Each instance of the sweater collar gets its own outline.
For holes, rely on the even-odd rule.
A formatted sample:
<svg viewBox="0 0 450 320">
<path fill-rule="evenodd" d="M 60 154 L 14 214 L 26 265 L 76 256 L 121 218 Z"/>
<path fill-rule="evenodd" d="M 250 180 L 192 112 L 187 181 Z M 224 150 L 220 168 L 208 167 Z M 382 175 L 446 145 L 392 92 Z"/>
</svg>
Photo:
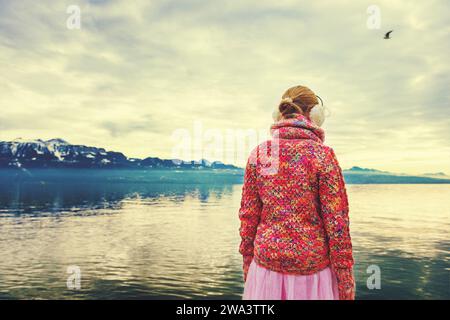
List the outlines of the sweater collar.
<svg viewBox="0 0 450 320">
<path fill-rule="evenodd" d="M 318 126 L 304 115 L 298 114 L 293 118 L 287 119 L 283 119 L 275 123 L 271 127 L 271 132 L 272 136 L 278 133 L 278 138 L 283 139 L 310 139 L 314 140 L 318 142 L 324 142 L 325 137 L 325 133 L 323 129 Z"/>
</svg>

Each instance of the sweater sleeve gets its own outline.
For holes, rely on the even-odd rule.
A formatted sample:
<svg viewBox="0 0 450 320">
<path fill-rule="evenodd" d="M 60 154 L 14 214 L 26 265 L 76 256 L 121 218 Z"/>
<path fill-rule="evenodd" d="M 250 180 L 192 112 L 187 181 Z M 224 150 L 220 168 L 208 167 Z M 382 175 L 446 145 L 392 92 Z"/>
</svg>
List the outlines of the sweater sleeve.
<svg viewBox="0 0 450 320">
<path fill-rule="evenodd" d="M 321 214 L 327 235 L 328 241 L 331 266 L 337 278 L 340 299 L 349 299 L 354 288 L 353 266 L 354 262 L 352 252 L 352 246 L 349 225 L 349 210 L 348 199 L 343 174 L 333 149 L 329 148 L 326 152 L 322 169 L 319 175 L 319 193 L 321 210 Z"/>
<path fill-rule="evenodd" d="M 262 205 L 259 195 L 256 182 L 257 173 L 255 164 L 249 159 L 245 170 L 244 181 L 241 204 L 239 212 L 239 218 L 241 223 L 239 231 L 241 239 L 239 250 L 243 257 L 243 263 L 244 281 L 245 281 L 250 264 L 253 258 L 254 242 L 258 224 L 259 224 Z"/>
</svg>

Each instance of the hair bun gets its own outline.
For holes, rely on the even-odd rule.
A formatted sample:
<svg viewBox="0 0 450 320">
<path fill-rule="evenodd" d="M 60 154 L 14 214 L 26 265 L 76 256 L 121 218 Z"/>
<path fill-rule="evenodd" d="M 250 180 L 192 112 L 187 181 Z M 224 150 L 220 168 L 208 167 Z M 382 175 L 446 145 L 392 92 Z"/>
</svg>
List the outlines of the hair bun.
<svg viewBox="0 0 450 320">
<path fill-rule="evenodd" d="M 319 103 L 317 97 L 312 90 L 304 86 L 296 86 L 291 88 L 290 88 L 283 94 L 282 99 L 278 107 L 279 111 L 284 118 L 291 118 L 295 116 L 295 114 L 307 114 L 312 107 L 313 106 Z"/>
</svg>

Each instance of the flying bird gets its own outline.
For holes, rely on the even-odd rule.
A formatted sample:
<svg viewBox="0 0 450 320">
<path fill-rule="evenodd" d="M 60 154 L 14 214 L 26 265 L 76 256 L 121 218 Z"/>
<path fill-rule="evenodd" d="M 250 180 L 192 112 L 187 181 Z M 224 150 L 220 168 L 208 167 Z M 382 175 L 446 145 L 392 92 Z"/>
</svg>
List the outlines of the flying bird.
<svg viewBox="0 0 450 320">
<path fill-rule="evenodd" d="M 385 34 L 384 39 L 391 39 L 390 36 L 390 34 L 394 31 L 392 30 L 391 30 Z"/>
</svg>

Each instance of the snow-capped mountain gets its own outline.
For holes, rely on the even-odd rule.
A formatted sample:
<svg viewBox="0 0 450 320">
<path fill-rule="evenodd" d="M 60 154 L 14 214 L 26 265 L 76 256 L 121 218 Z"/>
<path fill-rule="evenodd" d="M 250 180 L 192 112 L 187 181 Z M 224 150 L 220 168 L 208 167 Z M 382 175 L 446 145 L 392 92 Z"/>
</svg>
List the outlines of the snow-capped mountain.
<svg viewBox="0 0 450 320">
<path fill-rule="evenodd" d="M 126 157 L 121 153 L 107 151 L 102 148 L 90 147 L 79 145 L 72 145 L 62 139 L 53 139 L 45 141 L 40 139 L 34 140 L 29 140 L 17 139 L 9 142 L 0 142 L 0 166 L 39 167 L 55 167 L 67 166 L 82 167 L 112 165 L 126 165 L 128 161 Z"/>
<path fill-rule="evenodd" d="M 104 148 L 91 147 L 82 145 L 73 145 L 62 139 L 53 139 L 45 141 L 40 139 L 34 140 L 26 140 L 18 138 L 12 141 L 0 141 L 0 167 L 50 168 L 54 167 L 93 168 L 113 167 L 118 168 L 220 168 L 236 169 L 231 165 L 226 165 L 220 162 L 210 162 L 206 160 L 184 162 L 180 160 L 167 160 L 154 157 L 149 157 L 143 160 L 135 158 L 128 158 L 123 154 L 119 152 L 106 151 Z"/>
</svg>

